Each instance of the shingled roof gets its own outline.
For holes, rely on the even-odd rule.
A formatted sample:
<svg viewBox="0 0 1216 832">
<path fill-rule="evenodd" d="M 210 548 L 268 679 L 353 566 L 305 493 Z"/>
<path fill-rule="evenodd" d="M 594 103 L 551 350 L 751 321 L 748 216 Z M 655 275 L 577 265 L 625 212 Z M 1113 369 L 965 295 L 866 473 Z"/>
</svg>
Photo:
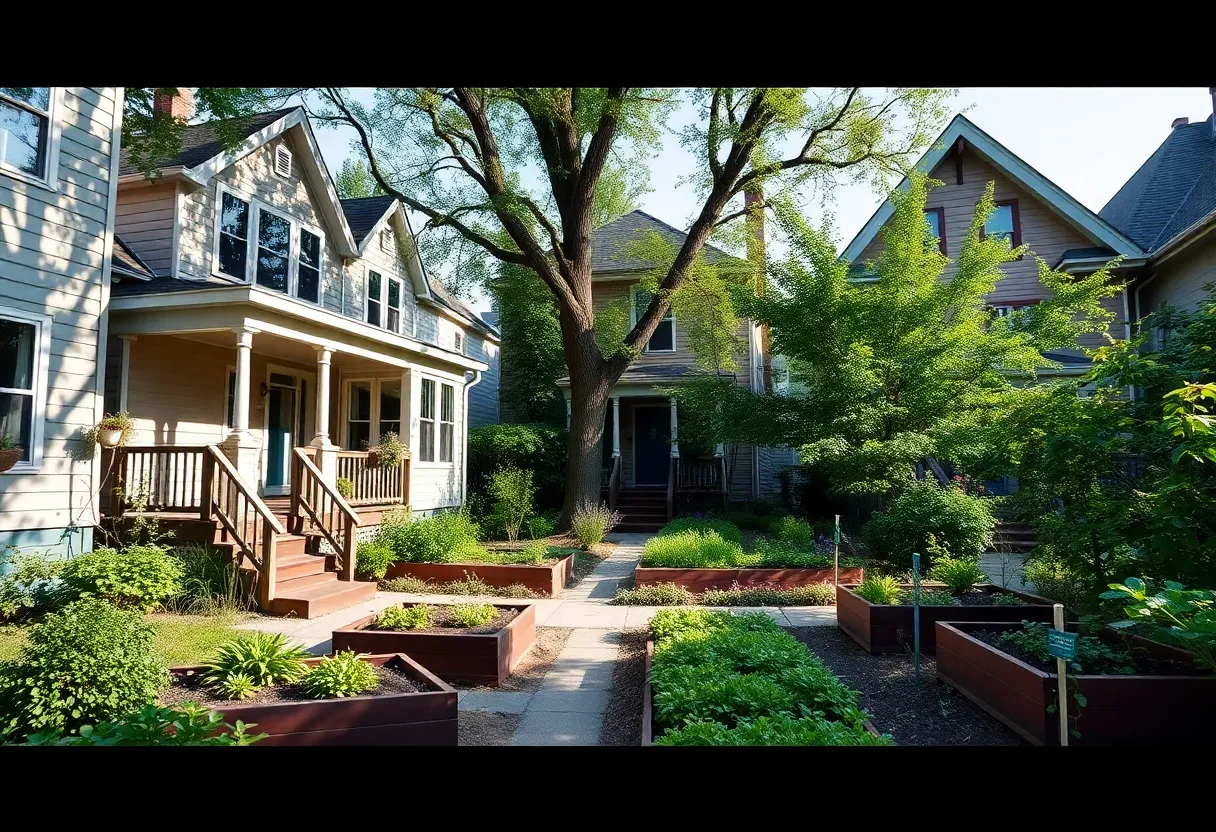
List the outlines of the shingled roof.
<svg viewBox="0 0 1216 832">
<path fill-rule="evenodd" d="M 1151 253 L 1216 209 L 1216 135 L 1211 116 L 1204 121 L 1175 127 L 1160 146 L 1099 212 L 1100 216 Z"/>
<path fill-rule="evenodd" d="M 688 237 L 686 233 L 640 210 L 636 210 L 601 227 L 594 232 L 591 243 L 593 272 L 623 272 L 638 271 L 651 268 L 656 264 L 621 251 L 629 245 L 638 241 L 649 231 L 656 232 L 678 249 Z M 707 244 L 703 250 L 704 261 L 712 265 L 730 261 L 743 262 L 717 248 Z"/>
<path fill-rule="evenodd" d="M 497 329 L 484 320 L 474 311 L 463 302 L 450 293 L 436 280 L 430 280 L 429 285 L 432 296 L 437 303 L 468 319 L 478 328 L 493 335 L 498 336 Z"/>
<path fill-rule="evenodd" d="M 340 203 L 356 244 L 361 245 L 363 241 L 388 210 L 394 200 L 393 196 L 382 195 L 361 198 L 341 199 Z"/>
<path fill-rule="evenodd" d="M 155 278 L 155 274 L 119 236 L 115 233 L 112 254 L 112 268 L 124 271 L 133 276 L 147 280 Z"/>
<path fill-rule="evenodd" d="M 158 161 L 157 168 L 183 167 L 190 168 L 197 166 L 222 153 L 225 149 L 219 137 L 217 125 L 239 122 L 241 137 L 248 138 L 298 108 L 290 107 L 269 112 L 189 126 L 185 128 L 181 150 L 172 156 Z M 123 148 L 120 156 L 119 175 L 125 175 L 143 172 L 132 162 L 127 148 Z"/>
</svg>

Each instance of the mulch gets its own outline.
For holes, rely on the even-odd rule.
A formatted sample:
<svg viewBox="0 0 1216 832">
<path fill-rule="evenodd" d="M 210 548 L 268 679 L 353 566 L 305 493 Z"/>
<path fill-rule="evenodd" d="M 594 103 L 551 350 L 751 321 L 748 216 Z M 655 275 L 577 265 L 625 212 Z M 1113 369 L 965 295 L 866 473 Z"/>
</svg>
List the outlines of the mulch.
<svg viewBox="0 0 1216 832">
<path fill-rule="evenodd" d="M 573 630 L 572 628 L 537 627 L 534 644 L 520 660 L 505 683 L 501 686 L 475 685 L 456 683 L 451 685 L 460 690 L 497 691 L 534 691 L 539 689 L 542 679 L 563 649 Z M 461 720 L 465 719 L 465 712 L 461 712 Z"/>
<path fill-rule="evenodd" d="M 240 705 L 267 704 L 282 702 L 314 701 L 298 683 L 265 687 L 243 700 L 228 700 L 220 698 L 203 686 L 199 674 L 186 677 L 180 677 L 160 695 L 159 702 L 163 705 L 176 705 L 190 700 L 221 711 L 225 706 Z M 380 681 L 379 686 L 363 695 L 374 696 L 424 692 L 424 688 L 404 673 L 393 668 L 377 667 L 376 671 Z"/>
<path fill-rule="evenodd" d="M 860 692 L 860 705 L 872 714 L 874 727 L 893 736 L 899 745 L 981 746 L 986 745 L 1024 745 L 1023 741 L 1011 731 L 937 678 L 935 659 L 931 656 L 921 656 L 921 681 L 918 687 L 914 677 L 914 664 L 911 654 L 870 655 L 836 627 L 789 628 L 789 633 L 819 656 L 844 683 Z"/>
<path fill-rule="evenodd" d="M 450 611 L 450 605 L 430 604 L 432 627 L 399 631 L 404 632 L 422 634 L 492 634 L 497 632 L 507 625 L 520 613 L 516 610 L 508 610 L 498 609 L 498 618 L 484 625 L 476 627 L 462 627 L 452 622 Z M 372 630 L 376 629 L 374 625 L 364 629 Z"/>
<path fill-rule="evenodd" d="M 645 682 L 645 644 L 649 631 L 643 627 L 622 631 L 612 683 L 612 691 L 605 712 L 599 745 L 639 747 L 641 740 L 643 691 Z"/>
</svg>

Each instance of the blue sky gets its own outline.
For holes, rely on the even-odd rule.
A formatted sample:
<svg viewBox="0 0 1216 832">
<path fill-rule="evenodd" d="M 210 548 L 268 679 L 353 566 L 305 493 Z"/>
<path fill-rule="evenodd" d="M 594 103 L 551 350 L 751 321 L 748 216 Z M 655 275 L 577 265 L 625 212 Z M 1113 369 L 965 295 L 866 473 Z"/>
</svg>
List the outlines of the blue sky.
<svg viewBox="0 0 1216 832">
<path fill-rule="evenodd" d="M 1085 205 L 1097 212 L 1168 135 L 1173 118 L 1184 116 L 1198 122 L 1212 114 L 1213 102 L 1207 88 L 1019 88 L 962 88 L 952 103 L 955 111 L 965 111 L 969 119 Z M 680 228 L 687 226 L 698 207 L 692 186 L 677 181 L 694 167 L 690 154 L 671 135 L 651 165 L 651 192 L 642 200 L 641 209 Z M 866 185 L 843 184 L 833 190 L 828 204 L 810 203 L 806 210 L 816 225 L 824 211 L 833 214 L 841 247 L 860 230 L 883 198 Z M 350 133 L 321 128 L 316 134 L 328 167 L 335 174 L 350 151 Z M 490 309 L 485 295 L 474 296 L 473 305 L 478 311 Z M 370 89 L 356 94 L 370 102 Z"/>
</svg>

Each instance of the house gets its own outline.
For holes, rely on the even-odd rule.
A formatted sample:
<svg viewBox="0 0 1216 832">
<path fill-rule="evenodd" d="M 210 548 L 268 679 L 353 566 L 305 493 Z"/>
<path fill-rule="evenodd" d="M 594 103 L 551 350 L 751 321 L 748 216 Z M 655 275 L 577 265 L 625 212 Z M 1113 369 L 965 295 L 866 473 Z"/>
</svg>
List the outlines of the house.
<svg viewBox="0 0 1216 832">
<path fill-rule="evenodd" d="M 143 507 L 196 515 L 206 537 L 218 526 L 259 572 L 262 607 L 307 617 L 357 601 L 375 591 L 374 584 L 338 584 L 319 555 L 335 551 L 339 576 L 352 576 L 355 535 L 368 536 L 385 511 L 404 504 L 423 514 L 460 506 L 464 500 L 466 426 L 474 389 L 483 384 L 498 334 L 427 275 L 401 203 L 390 197 L 339 200 L 303 109 L 289 108 L 241 119 L 242 141 L 233 150 L 222 147 L 214 123 L 188 126 L 180 153 L 159 161 L 151 178 L 124 157 L 118 169 L 115 239 L 124 256 L 111 296 L 106 351 L 106 409 L 127 411 L 138 425 L 134 444 L 121 450 L 113 478 L 126 495 L 114 500 L 116 514 Z M 409 456 L 401 466 L 381 466 L 372 451 L 391 432 L 400 436 Z M 189 119 L 189 94 L 164 102 L 178 116 Z"/>
<path fill-rule="evenodd" d="M 758 449 L 748 445 L 720 446 L 701 459 L 680 452 L 677 403 L 661 391 L 701 371 L 685 330 L 672 311 L 651 336 L 646 348 L 614 384 L 606 414 L 602 445 L 604 486 L 611 506 L 623 510 L 623 531 L 641 531 L 656 528 L 668 513 L 666 490 L 670 482 L 674 496 L 707 496 L 721 507 L 723 499 L 738 502 L 780 495 L 780 467 L 796 461 L 789 449 Z M 597 229 L 592 240 L 592 300 L 597 316 L 616 304 L 628 307 L 631 326 L 649 301 L 636 283 L 655 264 L 642 257 L 634 244 L 654 232 L 675 248 L 683 244 L 686 234 L 639 209 Z M 735 383 L 760 391 L 765 389 L 765 366 L 761 327 L 747 319 L 740 323 Z M 704 260 L 711 265 L 751 267 L 711 245 L 703 250 Z M 569 409 L 570 379 L 558 379 Z"/>
<path fill-rule="evenodd" d="M 123 98 L 122 87 L 0 88 L 0 280 L 0 431 L 22 449 L 19 461 L 0 475 L 0 546 L 16 546 L 68 556 L 91 549 L 97 516 L 96 488 L 100 462 L 82 442 L 82 433 L 102 417 L 103 369 L 98 346 L 106 342 L 106 307 L 111 289 L 111 273 L 127 256 L 112 245 Z"/>
</svg>

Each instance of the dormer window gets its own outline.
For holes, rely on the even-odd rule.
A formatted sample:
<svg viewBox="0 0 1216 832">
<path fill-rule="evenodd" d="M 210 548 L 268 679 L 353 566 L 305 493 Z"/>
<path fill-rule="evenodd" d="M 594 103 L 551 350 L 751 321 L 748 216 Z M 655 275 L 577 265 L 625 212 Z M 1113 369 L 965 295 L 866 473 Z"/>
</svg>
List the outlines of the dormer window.
<svg viewBox="0 0 1216 832">
<path fill-rule="evenodd" d="M 283 144 L 276 145 L 274 156 L 274 167 L 275 173 L 284 178 L 290 178 L 292 171 L 292 151 Z"/>
</svg>

